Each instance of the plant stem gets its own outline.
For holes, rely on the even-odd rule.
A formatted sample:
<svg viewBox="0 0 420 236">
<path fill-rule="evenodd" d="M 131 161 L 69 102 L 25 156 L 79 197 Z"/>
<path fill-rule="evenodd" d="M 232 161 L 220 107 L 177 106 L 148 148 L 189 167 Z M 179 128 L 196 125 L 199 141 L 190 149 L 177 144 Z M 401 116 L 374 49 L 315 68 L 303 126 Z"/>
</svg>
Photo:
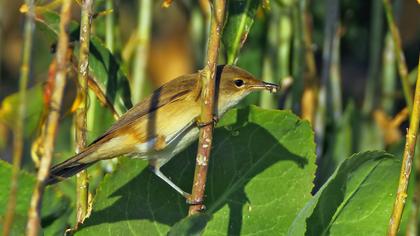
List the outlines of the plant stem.
<svg viewBox="0 0 420 236">
<path fill-rule="evenodd" d="M 369 52 L 370 52 L 369 59 L 369 66 L 368 77 L 367 79 L 362 111 L 366 115 L 373 111 L 372 110 L 376 101 L 377 95 L 376 91 L 377 91 L 380 73 L 380 62 L 383 30 L 383 9 L 381 6 L 381 0 L 375 0 L 371 1 L 371 5 L 372 3 L 371 14 L 372 16 L 370 24 L 370 32 L 371 30 Z"/>
<path fill-rule="evenodd" d="M 277 30 L 276 28 L 278 38 L 276 47 L 277 49 L 277 65 L 278 69 L 277 73 L 279 77 L 279 85 L 287 78 L 291 78 L 290 64 L 291 53 L 293 36 L 293 27 L 291 14 L 292 7 L 285 6 L 285 7 L 274 6 L 273 3 L 273 14 L 277 14 L 274 11 L 277 11 L 278 17 Z M 293 98 L 295 98 L 291 96 L 287 96 L 285 103 L 285 108 L 289 109 L 292 108 Z M 273 97 L 268 94 L 263 95 L 266 96 L 270 96 L 272 100 Z M 293 78 L 293 88 L 294 86 L 295 78 Z"/>
<path fill-rule="evenodd" d="M 134 61 L 134 66 L 132 86 L 132 100 L 134 104 L 140 101 L 143 96 L 146 72 L 146 68 L 149 48 L 150 33 L 152 17 L 152 12 L 153 0 L 138 0 L 139 8 L 139 13 L 137 29 L 137 44 L 136 53 Z"/>
<path fill-rule="evenodd" d="M 78 77 L 78 99 L 80 99 L 79 107 L 77 108 L 75 118 L 76 128 L 75 132 L 76 142 L 76 153 L 80 153 L 87 145 L 86 133 L 87 127 L 87 121 L 86 123 L 87 113 L 88 76 L 89 70 L 89 48 L 92 17 L 94 0 L 83 0 L 82 4 L 80 34 L 80 49 L 79 54 Z M 77 174 L 77 181 L 76 190 L 77 194 L 76 207 L 77 212 L 76 215 L 77 220 L 76 225 L 83 223 L 84 220 L 88 214 L 88 185 L 89 187 L 87 171 L 83 170 Z"/>
<path fill-rule="evenodd" d="M 402 50 L 401 39 L 398 27 L 397 27 L 395 22 L 391 4 L 389 0 L 383 0 L 385 10 L 388 23 L 392 36 L 394 43 L 394 47 L 397 61 L 398 65 L 398 69 L 402 84 L 405 100 L 411 114 L 413 108 L 413 102 L 412 90 L 408 80 L 408 71 L 406 63 L 404 54 Z"/>
<path fill-rule="evenodd" d="M 292 69 L 293 81 L 292 92 L 292 111 L 297 114 L 301 114 L 301 101 L 303 90 L 304 83 L 305 59 L 303 31 L 304 9 L 301 5 L 301 1 L 297 1 L 292 8 L 293 36 L 293 54 Z"/>
<path fill-rule="evenodd" d="M 210 30 L 207 53 L 207 60 L 205 68 L 202 70 L 201 75 L 203 84 L 201 96 L 201 109 L 200 122 L 210 124 L 200 128 L 198 149 L 197 153 L 193 187 L 190 201 L 198 204 L 191 205 L 189 209 L 189 215 L 195 214 L 202 210 L 203 210 L 204 205 L 202 204 L 204 196 L 207 172 L 208 168 L 208 163 L 211 151 L 213 132 L 214 101 L 215 93 L 216 71 L 217 61 L 220 44 L 221 35 L 223 31 L 223 28 L 226 0 L 213 0 L 211 17 Z"/>
<path fill-rule="evenodd" d="M 390 219 L 388 231 L 388 235 L 393 236 L 397 234 L 400 224 L 402 214 L 407 196 L 407 188 L 409 179 L 411 172 L 412 163 L 415 152 L 416 141 L 419 127 L 420 117 L 420 73 L 418 73 L 414 100 L 414 104 L 410 119 L 410 123 L 408 131 L 406 137 L 406 143 L 403 155 L 402 165 L 401 170 L 396 198 L 394 204 L 393 211 Z M 420 68 L 420 53 L 419 56 L 419 61 L 418 68 Z"/>
<path fill-rule="evenodd" d="M 49 112 L 46 125 L 44 144 L 45 155 L 42 157 L 32 197 L 28 214 L 28 220 L 26 233 L 29 236 L 39 235 L 40 219 L 41 204 L 43 193 L 45 186 L 45 181 L 48 176 L 53 154 L 55 137 L 57 131 L 64 88 L 66 81 L 66 73 L 68 62 L 67 57 L 68 43 L 69 39 L 66 30 L 70 21 L 71 0 L 63 0 L 63 4 L 61 9 L 60 22 L 60 31 L 56 56 L 57 66 L 57 70 L 54 87 L 52 91 L 51 101 L 49 105 Z"/>
<path fill-rule="evenodd" d="M 391 36 L 389 32 L 385 35 L 385 46 L 383 50 L 383 56 L 382 60 L 383 65 L 382 67 L 381 98 L 381 106 L 387 114 L 392 114 L 394 109 L 394 104 L 395 100 L 394 99 L 396 79 L 396 71 L 395 62 L 396 60 L 395 55 L 394 44 Z"/>
<path fill-rule="evenodd" d="M 317 109 L 317 87 L 318 83 L 317 78 L 317 72 L 314 53 L 312 43 L 312 36 L 311 32 L 312 28 L 312 20 L 310 14 L 308 10 L 308 5 L 307 1 L 304 1 L 304 19 L 303 36 L 305 44 L 305 62 L 307 69 L 306 73 L 304 77 L 304 89 L 302 97 L 302 110 L 301 117 L 310 121 L 313 126 L 315 119 L 315 112 Z"/>
<path fill-rule="evenodd" d="M 315 139 L 317 146 L 317 154 L 318 162 L 321 161 L 322 156 L 323 152 L 323 145 L 325 132 L 326 120 L 326 115 L 330 113 L 331 109 L 331 105 L 330 96 L 330 90 L 329 81 L 331 73 L 330 69 L 331 65 L 333 46 L 334 36 L 338 26 L 339 22 L 339 0 L 327 0 L 326 2 L 325 33 L 324 43 L 323 48 L 322 71 L 320 89 L 318 95 L 318 108 L 315 115 L 315 121 L 314 125 L 315 135 Z"/>
<path fill-rule="evenodd" d="M 113 11 L 106 15 L 105 22 L 106 31 L 105 42 L 106 46 L 110 51 L 112 54 L 114 50 L 114 15 L 115 17 L 114 8 L 114 0 L 106 0 L 106 9 L 108 10 L 112 10 Z"/>
<path fill-rule="evenodd" d="M 3 226 L 3 235 L 9 235 L 11 230 L 14 218 L 16 205 L 16 201 L 18 189 L 18 177 L 21 165 L 24 141 L 23 137 L 24 125 L 24 119 L 26 112 L 26 93 L 29 77 L 32 45 L 33 43 L 34 21 L 34 0 L 26 0 L 25 3 L 29 9 L 25 17 L 23 41 L 22 61 L 20 69 L 19 88 L 19 97 L 18 114 L 14 129 L 13 142 L 13 160 L 12 177 L 10 185 L 10 190 L 6 213 Z"/>
<path fill-rule="evenodd" d="M 340 54 L 340 49 L 341 31 L 340 27 L 337 27 L 336 30 L 333 41 L 332 55 L 331 60 L 330 75 L 331 99 L 331 107 L 333 119 L 335 124 L 337 124 L 340 122 L 342 115 L 342 108 L 341 77 Z"/>
<path fill-rule="evenodd" d="M 267 29 L 266 48 L 264 52 L 263 60 L 262 79 L 267 82 L 274 83 L 279 83 L 278 77 L 277 77 L 275 72 L 273 63 L 275 60 L 277 46 L 276 43 L 278 37 L 276 31 L 278 27 L 279 21 L 279 8 L 277 4 L 273 4 L 271 9 L 270 16 L 268 20 L 268 25 Z M 278 105 L 272 95 L 268 93 L 261 93 L 260 106 L 264 108 L 271 109 L 276 109 Z"/>
</svg>

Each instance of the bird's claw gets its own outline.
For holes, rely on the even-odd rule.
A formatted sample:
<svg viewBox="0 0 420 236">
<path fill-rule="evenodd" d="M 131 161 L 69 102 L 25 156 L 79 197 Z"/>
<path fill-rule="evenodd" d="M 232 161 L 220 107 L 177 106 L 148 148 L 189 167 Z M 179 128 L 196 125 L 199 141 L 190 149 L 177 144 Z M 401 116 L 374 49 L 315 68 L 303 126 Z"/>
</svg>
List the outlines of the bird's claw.
<svg viewBox="0 0 420 236">
<path fill-rule="evenodd" d="M 211 124 L 216 125 L 219 120 L 220 119 L 216 116 L 213 116 L 212 121 L 206 122 L 202 122 L 197 120 L 196 123 L 197 127 L 201 128 L 207 126 Z"/>
</svg>

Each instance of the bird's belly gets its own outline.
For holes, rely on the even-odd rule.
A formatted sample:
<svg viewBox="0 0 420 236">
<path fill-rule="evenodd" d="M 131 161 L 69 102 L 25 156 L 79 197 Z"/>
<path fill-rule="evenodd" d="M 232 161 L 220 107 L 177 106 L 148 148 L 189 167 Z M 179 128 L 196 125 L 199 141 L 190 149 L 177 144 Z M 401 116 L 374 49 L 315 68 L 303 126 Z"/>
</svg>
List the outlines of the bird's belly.
<svg viewBox="0 0 420 236">
<path fill-rule="evenodd" d="M 175 134 L 171 136 L 176 136 L 164 149 L 157 151 L 151 151 L 155 145 L 156 140 L 154 139 L 146 143 L 136 145 L 137 153 L 132 157 L 136 158 L 147 159 L 147 160 L 164 158 L 165 159 L 170 159 L 177 154 L 182 151 L 198 138 L 199 130 L 197 127 L 192 126 L 187 129 L 180 134 Z"/>
</svg>

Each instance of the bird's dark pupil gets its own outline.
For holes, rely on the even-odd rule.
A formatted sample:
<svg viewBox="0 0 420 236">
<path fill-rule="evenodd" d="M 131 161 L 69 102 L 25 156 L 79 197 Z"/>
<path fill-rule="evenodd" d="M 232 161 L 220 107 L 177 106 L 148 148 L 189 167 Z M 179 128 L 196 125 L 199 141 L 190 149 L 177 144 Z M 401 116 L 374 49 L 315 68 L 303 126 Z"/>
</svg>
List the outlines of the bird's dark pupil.
<svg viewBox="0 0 420 236">
<path fill-rule="evenodd" d="M 241 86 L 245 83 L 244 82 L 243 80 L 235 80 L 234 82 L 236 86 L 240 87 Z"/>
</svg>

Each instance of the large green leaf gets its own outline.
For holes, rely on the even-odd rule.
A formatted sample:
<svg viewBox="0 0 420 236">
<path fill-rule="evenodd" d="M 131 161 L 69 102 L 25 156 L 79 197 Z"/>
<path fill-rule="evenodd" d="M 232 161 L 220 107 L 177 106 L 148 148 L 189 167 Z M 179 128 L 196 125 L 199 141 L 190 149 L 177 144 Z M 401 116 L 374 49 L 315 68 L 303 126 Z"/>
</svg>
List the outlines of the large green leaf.
<svg viewBox="0 0 420 236">
<path fill-rule="evenodd" d="M 356 154 L 344 161 L 326 183 L 306 205 L 301 211 L 294 221 L 287 235 L 385 235 L 392 208 L 398 180 L 400 164 L 399 159 L 395 158 L 391 155 L 384 152 L 376 151 Z"/>
<path fill-rule="evenodd" d="M 246 40 L 253 23 L 257 9 L 261 2 L 257 0 L 229 0 L 228 3 L 227 17 L 227 21 L 223 32 L 223 36 L 222 40 L 226 51 L 227 64 L 235 64 L 240 50 Z"/>
<path fill-rule="evenodd" d="M 205 217 L 187 219 L 179 223 L 174 230 L 176 235 L 189 232 L 196 232 L 210 219 L 203 233 L 207 235 L 220 234 L 248 234 L 262 232 L 267 233 L 285 234 L 294 217 L 311 197 L 312 183 L 315 171 L 315 145 L 313 139 L 313 134 L 308 122 L 299 119 L 289 111 L 265 110 L 255 107 L 250 107 L 231 111 L 223 118 L 215 132 L 214 145 L 210 162 L 206 191 L 206 203 L 207 208 Z M 78 233 L 80 235 L 135 235 L 140 233 L 144 235 L 166 235 L 171 227 L 186 216 L 188 207 L 184 199 L 166 184 L 148 171 L 147 164 L 144 160 L 124 159 L 115 173 L 107 176 L 98 188 L 92 213 Z M 182 188 L 186 190 L 191 189 L 194 168 L 196 143 L 171 161 L 162 170 Z"/>
<path fill-rule="evenodd" d="M 92 36 L 90 41 L 89 70 L 90 74 L 107 98 L 114 106 L 114 107 L 119 114 L 122 114 L 132 106 L 128 80 L 119 62 L 106 47 L 99 38 Z M 44 12 L 41 18 L 37 18 L 37 27 L 47 35 L 51 40 L 56 41 L 59 31 L 59 16 L 54 12 Z M 78 39 L 79 31 L 79 25 L 74 21 L 72 21 L 69 27 L 69 31 L 70 39 L 75 46 L 74 55 L 78 57 L 78 44 L 75 43 Z"/>
<path fill-rule="evenodd" d="M 62 235 L 67 225 L 68 215 L 64 213 L 69 212 L 69 200 L 60 193 L 55 191 L 51 188 L 47 188 L 43 196 L 42 217 L 42 225 L 44 233 L 48 235 Z M 22 170 L 19 174 L 18 192 L 16 201 L 15 216 L 12 231 L 12 235 L 22 235 L 25 233 L 28 209 L 35 182 L 35 177 L 23 171 Z M 10 164 L 0 160 L 0 207 L 0 231 L 3 226 L 2 222 L 3 222 L 9 197 L 11 177 L 12 175 L 12 168 Z"/>
</svg>

